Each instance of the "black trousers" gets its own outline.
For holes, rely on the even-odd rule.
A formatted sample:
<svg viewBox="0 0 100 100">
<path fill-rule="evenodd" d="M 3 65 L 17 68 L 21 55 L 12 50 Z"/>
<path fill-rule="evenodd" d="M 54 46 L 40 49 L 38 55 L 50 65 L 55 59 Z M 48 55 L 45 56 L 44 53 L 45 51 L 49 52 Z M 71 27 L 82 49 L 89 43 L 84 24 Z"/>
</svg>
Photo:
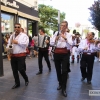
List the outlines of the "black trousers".
<svg viewBox="0 0 100 100">
<path fill-rule="evenodd" d="M 19 80 L 18 70 L 26 82 L 28 81 L 28 76 L 26 75 L 25 68 L 25 64 L 24 66 L 25 62 L 25 58 L 27 57 L 11 57 L 11 65 L 13 73 L 13 74 L 15 81 L 16 84 L 20 84 L 20 78 Z"/>
<path fill-rule="evenodd" d="M 92 79 L 93 69 L 94 59 L 94 55 L 84 55 L 83 53 L 80 63 L 80 67 L 81 73 L 83 78 L 87 78 L 87 81 L 91 81 Z"/>
<path fill-rule="evenodd" d="M 41 73 L 43 71 L 43 67 L 42 62 L 43 57 L 44 57 L 46 62 L 49 69 L 51 69 L 51 65 L 49 59 L 48 50 L 45 50 L 41 49 L 43 50 L 39 49 L 38 58 L 39 70 Z"/>
<path fill-rule="evenodd" d="M 66 87 L 67 80 L 68 70 L 68 65 L 69 59 L 69 55 L 64 53 L 62 54 L 60 54 L 54 53 L 54 61 L 57 75 L 57 78 L 60 86 L 61 84 L 63 90 L 64 89 L 65 91 Z"/>
<path fill-rule="evenodd" d="M 26 70 L 26 57 L 25 55 L 24 66 L 25 72 Z"/>
<path fill-rule="evenodd" d="M 69 59 L 68 57 L 68 63 L 67 68 L 68 66 L 68 72 L 71 72 L 70 67 L 70 52 L 69 50 L 68 55 Z"/>
</svg>

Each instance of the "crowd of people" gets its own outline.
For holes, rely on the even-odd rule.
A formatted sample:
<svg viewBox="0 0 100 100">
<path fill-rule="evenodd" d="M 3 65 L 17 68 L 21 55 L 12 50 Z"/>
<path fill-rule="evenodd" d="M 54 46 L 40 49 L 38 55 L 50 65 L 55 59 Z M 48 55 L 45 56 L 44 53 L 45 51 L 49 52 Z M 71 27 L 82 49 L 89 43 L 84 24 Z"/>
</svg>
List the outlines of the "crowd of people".
<svg viewBox="0 0 100 100">
<path fill-rule="evenodd" d="M 48 36 L 43 28 L 39 29 L 39 35 L 35 34 L 36 35 L 32 38 L 33 37 L 29 36 L 26 34 L 21 26 L 21 24 L 17 23 L 15 25 L 15 30 L 10 37 L 7 33 L 3 42 L 3 45 L 5 41 L 5 45 L 6 51 L 7 53 L 9 50 L 9 54 L 8 59 L 10 56 L 11 66 L 12 70 L 15 81 L 15 85 L 11 88 L 14 89 L 20 87 L 20 81 L 18 71 L 21 74 L 25 81 L 25 86 L 28 86 L 29 82 L 28 77 L 26 73 L 26 66 L 27 68 L 25 61 L 27 55 L 29 55 L 29 58 L 31 58 L 33 54 L 38 58 L 38 65 L 39 71 L 35 74 L 38 75 L 39 75 L 43 73 L 43 66 L 42 61 L 43 57 L 44 57 L 48 67 L 49 72 L 51 72 L 51 66 L 49 58 L 49 54 L 50 55 L 54 62 L 57 76 L 58 82 L 59 83 L 57 89 L 58 90 L 62 90 L 62 92 L 63 96 L 67 97 L 66 88 L 67 80 L 69 76 L 69 74 L 67 73 L 71 72 L 70 67 L 70 55 L 71 57 L 71 63 L 74 63 L 75 55 L 74 55 L 76 52 L 77 56 L 77 62 L 78 64 L 80 60 L 80 69 L 82 77 L 81 81 L 84 81 L 86 78 L 88 84 L 91 84 L 93 69 L 93 67 L 95 56 L 97 56 L 97 53 L 100 49 L 100 41 L 94 39 L 94 33 L 92 32 L 88 32 L 86 38 L 84 39 L 82 39 L 79 33 L 74 30 L 72 35 L 71 33 L 70 35 L 70 31 L 68 28 L 68 23 L 67 21 L 63 21 L 60 26 L 60 30 L 59 31 L 55 31 L 52 37 Z M 13 51 L 11 52 L 10 52 L 11 49 Z"/>
</svg>

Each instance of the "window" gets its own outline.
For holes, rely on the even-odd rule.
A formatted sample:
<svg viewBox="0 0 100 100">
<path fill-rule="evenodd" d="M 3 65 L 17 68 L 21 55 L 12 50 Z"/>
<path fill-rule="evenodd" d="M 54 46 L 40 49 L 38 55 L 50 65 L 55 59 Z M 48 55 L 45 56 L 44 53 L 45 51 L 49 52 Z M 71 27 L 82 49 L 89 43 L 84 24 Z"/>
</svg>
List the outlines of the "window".
<svg viewBox="0 0 100 100">
<path fill-rule="evenodd" d="M 32 35 L 32 21 L 28 21 L 28 33 L 31 37 Z"/>
<path fill-rule="evenodd" d="M 9 33 L 14 31 L 14 16 L 9 14 L 3 13 L 1 13 L 1 33 Z"/>
<path fill-rule="evenodd" d="M 27 33 L 27 19 L 26 19 L 19 17 L 19 23 L 20 23 L 22 28 L 23 28 L 25 33 Z"/>
</svg>

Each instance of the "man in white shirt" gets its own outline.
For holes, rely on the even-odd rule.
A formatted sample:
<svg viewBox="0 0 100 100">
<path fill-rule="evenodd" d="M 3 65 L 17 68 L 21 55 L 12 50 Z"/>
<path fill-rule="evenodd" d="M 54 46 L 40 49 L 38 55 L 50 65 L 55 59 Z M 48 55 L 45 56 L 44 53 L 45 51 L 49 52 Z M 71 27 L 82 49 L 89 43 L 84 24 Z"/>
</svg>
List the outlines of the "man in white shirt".
<svg viewBox="0 0 100 100">
<path fill-rule="evenodd" d="M 26 49 L 28 45 L 29 41 L 29 39 L 27 35 L 21 32 L 21 24 L 17 23 L 15 25 L 15 31 L 10 37 L 9 41 L 8 42 L 7 48 L 9 51 L 9 48 L 12 49 L 11 56 L 11 65 L 13 73 L 13 74 L 15 81 L 15 85 L 11 88 L 14 89 L 20 87 L 20 81 L 18 73 L 18 70 L 24 79 L 25 81 L 25 86 L 27 86 L 29 82 L 28 80 L 28 76 L 26 74 L 24 66 L 25 62 L 26 53 Z"/>
<path fill-rule="evenodd" d="M 68 27 L 68 23 L 67 21 L 63 21 L 61 24 L 60 30 L 59 34 L 58 32 L 55 32 L 55 33 L 51 39 L 50 44 L 51 45 L 53 46 L 54 45 L 56 46 L 54 52 L 54 60 L 56 71 L 59 84 L 58 88 L 57 86 L 57 90 L 63 89 L 62 90 L 63 97 L 64 96 L 66 97 L 67 95 L 66 90 L 67 78 L 68 74 L 68 70 L 69 66 L 68 67 L 69 59 L 69 53 L 67 49 L 68 45 L 72 45 L 72 39 L 71 34 L 67 33 L 66 30 Z"/>
<path fill-rule="evenodd" d="M 43 73 L 43 66 L 42 61 L 43 57 L 44 57 L 48 67 L 50 73 L 51 71 L 51 66 L 48 53 L 49 53 L 49 49 L 48 51 L 49 47 L 50 37 L 47 35 L 46 34 L 44 29 L 42 27 L 39 31 L 40 35 L 39 33 L 38 40 L 38 49 L 39 47 L 38 53 L 38 57 L 39 71 L 35 74 L 38 75 L 39 75 Z"/>
<path fill-rule="evenodd" d="M 91 84 L 93 70 L 94 60 L 97 50 L 98 50 L 95 44 L 95 42 L 93 38 L 93 32 L 89 32 L 87 35 L 87 38 L 83 40 L 82 39 L 79 45 L 78 50 L 78 51 L 82 53 L 81 61 L 80 62 L 80 66 L 82 77 L 81 81 L 84 81 L 86 77 L 87 79 L 87 83 L 90 84 Z"/>
<path fill-rule="evenodd" d="M 78 47 L 81 40 L 79 32 L 76 32 L 75 37 L 72 39 L 74 39 L 73 42 L 72 55 L 72 62 L 70 63 L 74 63 L 75 58 L 75 54 L 77 54 L 77 63 L 79 63 L 79 53 L 77 52 L 76 51 Z"/>
</svg>

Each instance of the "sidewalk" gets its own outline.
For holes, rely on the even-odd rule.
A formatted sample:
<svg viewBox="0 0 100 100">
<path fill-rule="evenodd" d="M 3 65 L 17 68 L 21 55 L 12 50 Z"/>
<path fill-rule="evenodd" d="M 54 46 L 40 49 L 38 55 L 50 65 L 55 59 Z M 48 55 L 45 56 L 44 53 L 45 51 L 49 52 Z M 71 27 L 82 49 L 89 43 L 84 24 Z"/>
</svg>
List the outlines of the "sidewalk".
<svg viewBox="0 0 100 100">
<path fill-rule="evenodd" d="M 87 85 L 86 81 L 82 82 L 80 81 L 81 79 L 81 75 L 79 66 L 80 65 L 75 62 L 74 64 L 71 64 L 71 72 L 69 75 L 69 77 L 67 87 L 67 92 L 68 96 L 67 97 L 63 97 L 61 93 L 61 91 L 57 91 L 57 89 L 56 89 L 58 85 L 55 68 L 54 66 L 54 62 L 52 61 L 51 60 L 52 70 L 53 71 L 49 72 L 46 64 L 44 60 L 43 61 L 43 66 L 44 66 L 43 70 L 43 74 L 39 75 L 36 75 L 36 74 L 38 71 L 38 62 L 37 58 L 33 58 L 31 59 L 27 58 L 26 61 L 27 67 L 27 71 L 26 71 L 29 77 L 29 85 L 26 87 L 23 79 L 20 74 L 21 85 L 20 88 L 19 88 L 12 90 L 11 88 L 14 84 L 14 79 L 12 73 L 11 67 L 10 66 L 10 62 L 6 59 L 2 60 L 4 61 L 4 76 L 2 77 L 0 77 L 0 100 L 100 100 L 100 96 L 98 97 L 94 96 L 89 96 L 89 90 L 95 90 L 99 89 L 100 91 L 100 62 L 96 61 L 94 67 L 94 71 L 93 75 L 92 84 L 91 85 Z"/>
</svg>

